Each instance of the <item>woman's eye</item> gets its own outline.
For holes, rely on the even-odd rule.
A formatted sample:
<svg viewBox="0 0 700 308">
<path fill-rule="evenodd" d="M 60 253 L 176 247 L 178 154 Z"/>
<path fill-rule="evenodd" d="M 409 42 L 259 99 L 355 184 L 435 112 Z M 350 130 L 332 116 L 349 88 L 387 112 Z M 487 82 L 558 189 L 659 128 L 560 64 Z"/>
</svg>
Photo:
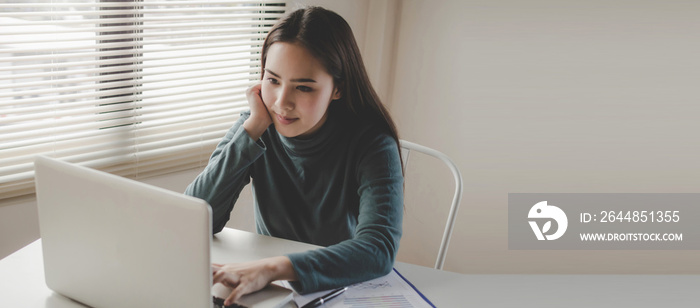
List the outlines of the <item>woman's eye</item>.
<svg viewBox="0 0 700 308">
<path fill-rule="evenodd" d="M 311 92 L 312 90 L 312 88 L 305 86 L 298 86 L 297 89 L 303 92 Z"/>
<path fill-rule="evenodd" d="M 274 84 L 278 84 L 278 80 L 274 78 L 269 78 L 267 79 L 269 83 Z"/>
</svg>

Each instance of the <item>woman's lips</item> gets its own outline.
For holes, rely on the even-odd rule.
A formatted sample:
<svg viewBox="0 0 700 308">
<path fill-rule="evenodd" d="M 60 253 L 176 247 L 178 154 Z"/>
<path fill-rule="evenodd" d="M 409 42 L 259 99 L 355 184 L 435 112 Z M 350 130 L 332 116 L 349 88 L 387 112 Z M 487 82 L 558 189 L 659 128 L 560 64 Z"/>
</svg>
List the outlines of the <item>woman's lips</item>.
<svg viewBox="0 0 700 308">
<path fill-rule="evenodd" d="M 291 124 L 292 123 L 299 119 L 297 118 L 290 118 L 282 116 L 278 114 L 276 116 L 279 123 L 285 125 Z"/>
</svg>

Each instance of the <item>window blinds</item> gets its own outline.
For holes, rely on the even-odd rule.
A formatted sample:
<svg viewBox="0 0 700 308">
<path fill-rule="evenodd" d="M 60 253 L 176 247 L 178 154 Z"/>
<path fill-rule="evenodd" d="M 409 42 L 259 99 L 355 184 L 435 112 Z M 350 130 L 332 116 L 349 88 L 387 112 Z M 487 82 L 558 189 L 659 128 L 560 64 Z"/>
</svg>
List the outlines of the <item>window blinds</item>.
<svg viewBox="0 0 700 308">
<path fill-rule="evenodd" d="M 268 30 L 285 12 L 284 1 L 202 0 L 160 1 L 138 0 L 65 0 L 41 1 L 11 0 L 0 3 L 0 155 L 0 200 L 34 193 L 33 160 L 36 155 L 42 154 L 132 178 L 142 178 L 206 165 L 209 155 L 242 110 L 248 109 L 244 91 L 259 78 L 260 47 Z"/>
</svg>

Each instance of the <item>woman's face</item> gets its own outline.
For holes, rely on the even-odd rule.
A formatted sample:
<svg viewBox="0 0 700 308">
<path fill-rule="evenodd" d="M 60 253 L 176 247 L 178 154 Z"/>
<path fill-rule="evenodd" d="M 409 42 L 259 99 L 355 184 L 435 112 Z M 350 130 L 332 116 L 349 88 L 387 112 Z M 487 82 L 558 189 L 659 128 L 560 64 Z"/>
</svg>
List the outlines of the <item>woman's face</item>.
<svg viewBox="0 0 700 308">
<path fill-rule="evenodd" d="M 308 136 L 316 132 L 326 121 L 328 107 L 332 100 L 340 99 L 340 95 L 334 84 L 332 76 L 328 74 L 322 64 L 305 48 L 297 44 L 277 42 L 268 47 L 261 92 L 262 99 L 268 110 L 277 131 L 282 135 L 286 137 Z"/>
</svg>

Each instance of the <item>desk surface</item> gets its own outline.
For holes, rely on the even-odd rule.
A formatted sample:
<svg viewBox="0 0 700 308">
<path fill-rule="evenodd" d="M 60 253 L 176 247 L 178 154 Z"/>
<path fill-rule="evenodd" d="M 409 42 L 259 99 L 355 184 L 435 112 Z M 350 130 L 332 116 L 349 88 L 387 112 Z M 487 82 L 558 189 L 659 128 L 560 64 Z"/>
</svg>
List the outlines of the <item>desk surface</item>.
<svg viewBox="0 0 700 308">
<path fill-rule="evenodd" d="M 395 267 L 438 307 L 453 307 L 476 306 L 498 307 L 515 306 L 538 307 L 697 307 L 700 300 L 697 289 L 700 284 L 700 276 L 696 275 L 464 275 L 398 262 Z M 62 308 L 83 306 L 55 293 L 46 287 L 44 277 L 41 244 L 38 240 L 0 261 L 0 307 L 39 307 Z M 216 235 L 212 244 L 212 262 L 238 262 L 317 248 L 313 245 L 263 236 L 232 229 L 227 229 Z"/>
</svg>

